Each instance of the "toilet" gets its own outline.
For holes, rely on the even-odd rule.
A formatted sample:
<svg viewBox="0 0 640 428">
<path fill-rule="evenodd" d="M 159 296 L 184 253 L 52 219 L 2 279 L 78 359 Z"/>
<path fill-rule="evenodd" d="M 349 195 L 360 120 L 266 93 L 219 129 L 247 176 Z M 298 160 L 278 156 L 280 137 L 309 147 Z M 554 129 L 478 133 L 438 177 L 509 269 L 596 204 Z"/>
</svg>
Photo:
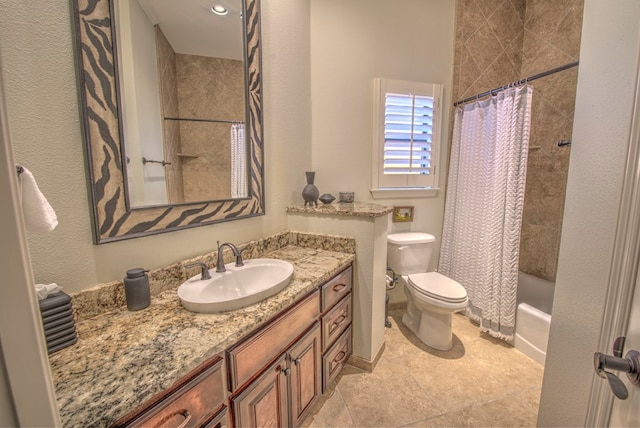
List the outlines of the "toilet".
<svg viewBox="0 0 640 428">
<path fill-rule="evenodd" d="M 452 314 L 466 308 L 468 304 L 467 292 L 464 287 L 457 282 L 437 272 L 427 272 L 430 259 L 436 239 L 433 235 L 427 233 L 411 232 L 388 234 L 387 239 L 387 265 L 402 281 L 407 299 L 407 310 L 402 319 L 403 323 L 426 345 L 439 350 L 449 350 L 453 347 L 452 330 Z"/>
</svg>

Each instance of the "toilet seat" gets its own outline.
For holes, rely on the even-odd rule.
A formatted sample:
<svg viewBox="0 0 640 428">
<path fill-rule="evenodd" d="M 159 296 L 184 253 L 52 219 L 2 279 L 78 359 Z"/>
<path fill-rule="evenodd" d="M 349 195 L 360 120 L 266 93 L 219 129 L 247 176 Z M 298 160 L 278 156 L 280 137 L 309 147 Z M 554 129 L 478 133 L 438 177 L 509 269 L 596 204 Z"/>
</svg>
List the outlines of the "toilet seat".
<svg viewBox="0 0 640 428">
<path fill-rule="evenodd" d="M 437 272 L 428 272 L 408 275 L 408 282 L 412 287 L 414 291 L 425 296 L 438 301 L 454 304 L 463 303 L 467 300 L 467 293 L 463 286 L 457 282 Z"/>
</svg>

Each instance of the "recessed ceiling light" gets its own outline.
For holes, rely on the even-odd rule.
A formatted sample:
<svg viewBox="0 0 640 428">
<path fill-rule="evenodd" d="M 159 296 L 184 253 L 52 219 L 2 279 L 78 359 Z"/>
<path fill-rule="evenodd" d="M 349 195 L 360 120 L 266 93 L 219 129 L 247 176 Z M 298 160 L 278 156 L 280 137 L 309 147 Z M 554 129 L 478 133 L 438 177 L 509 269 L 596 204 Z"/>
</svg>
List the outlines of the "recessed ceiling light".
<svg viewBox="0 0 640 428">
<path fill-rule="evenodd" d="M 222 5 L 218 4 L 216 4 L 211 7 L 211 11 L 216 14 L 219 15 L 227 15 L 228 13 L 228 9 Z"/>
</svg>

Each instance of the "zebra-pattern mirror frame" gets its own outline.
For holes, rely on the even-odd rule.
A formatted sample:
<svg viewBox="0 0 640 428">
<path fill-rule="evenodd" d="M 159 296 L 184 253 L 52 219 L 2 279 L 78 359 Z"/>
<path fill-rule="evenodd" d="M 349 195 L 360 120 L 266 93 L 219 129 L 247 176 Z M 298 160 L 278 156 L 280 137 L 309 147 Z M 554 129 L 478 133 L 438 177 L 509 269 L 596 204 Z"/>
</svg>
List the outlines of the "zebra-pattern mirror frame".
<svg viewBox="0 0 640 428">
<path fill-rule="evenodd" d="M 260 22 L 260 0 L 242 0 L 245 29 L 245 81 L 247 89 L 247 124 L 245 134 L 249 141 L 249 197 L 245 198 L 131 209 L 127 203 L 119 114 L 116 50 L 112 22 L 112 0 L 72 0 L 73 14 L 76 43 L 76 56 L 80 103 L 93 222 L 94 243 L 99 244 L 262 215 L 265 211 L 264 203 L 263 146 Z"/>
</svg>

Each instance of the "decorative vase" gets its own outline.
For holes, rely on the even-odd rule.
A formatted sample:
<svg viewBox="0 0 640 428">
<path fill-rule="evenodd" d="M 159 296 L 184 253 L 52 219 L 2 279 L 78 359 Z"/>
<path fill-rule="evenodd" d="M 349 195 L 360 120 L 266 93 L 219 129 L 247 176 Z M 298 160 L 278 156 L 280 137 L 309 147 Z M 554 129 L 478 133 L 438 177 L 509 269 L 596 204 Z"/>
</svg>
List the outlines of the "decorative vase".
<svg viewBox="0 0 640 428">
<path fill-rule="evenodd" d="M 309 171 L 310 172 L 305 172 L 307 181 L 307 184 L 302 191 L 302 195 L 305 202 L 305 206 L 309 205 L 310 206 L 317 206 L 317 201 L 319 194 L 319 190 L 314 184 L 315 172 Z"/>
</svg>

